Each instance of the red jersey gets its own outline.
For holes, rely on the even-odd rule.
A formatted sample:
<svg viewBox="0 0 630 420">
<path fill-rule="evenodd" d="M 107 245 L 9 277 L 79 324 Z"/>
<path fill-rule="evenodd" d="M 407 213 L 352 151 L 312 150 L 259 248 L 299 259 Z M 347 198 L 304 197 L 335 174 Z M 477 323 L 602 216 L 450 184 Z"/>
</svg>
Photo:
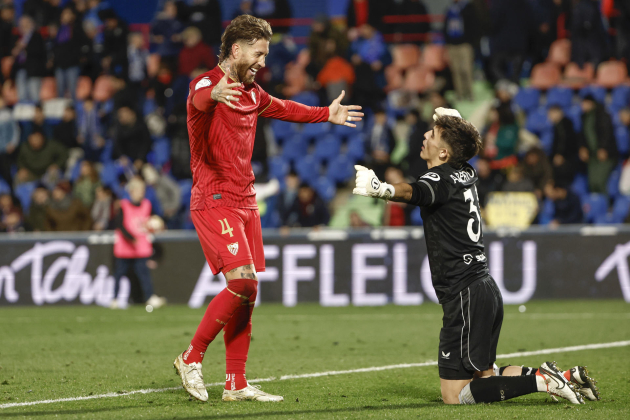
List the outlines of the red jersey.
<svg viewBox="0 0 630 420">
<path fill-rule="evenodd" d="M 294 122 L 310 123 L 327 122 L 330 113 L 327 107 L 309 107 L 292 101 L 282 100 L 272 97 L 255 82 L 242 87 L 232 88 L 242 92 L 239 102 L 232 102 L 237 108 L 233 109 L 222 103 L 212 102 L 206 113 L 199 110 L 192 104 L 196 94 L 203 90 L 213 89 L 225 74 L 221 67 L 217 67 L 197 77 L 190 83 L 187 104 L 187 121 L 191 153 L 191 168 L 193 179 L 191 198 L 191 210 L 220 207 L 257 208 L 253 186 L 255 178 L 251 166 L 251 162 L 258 116 Z"/>
</svg>

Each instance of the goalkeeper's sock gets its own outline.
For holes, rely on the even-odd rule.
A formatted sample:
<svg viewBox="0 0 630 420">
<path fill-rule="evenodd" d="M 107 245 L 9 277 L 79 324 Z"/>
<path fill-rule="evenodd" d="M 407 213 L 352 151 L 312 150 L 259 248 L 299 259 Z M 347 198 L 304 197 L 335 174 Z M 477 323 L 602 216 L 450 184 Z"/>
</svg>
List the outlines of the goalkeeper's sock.
<svg viewBox="0 0 630 420">
<path fill-rule="evenodd" d="M 538 372 L 537 368 L 522 366 L 521 367 L 515 366 L 506 366 L 499 368 L 499 376 L 523 376 L 534 375 Z M 504 373 L 507 368 L 512 368 L 511 371 L 516 370 L 516 368 L 520 368 L 520 372 L 519 374 L 515 374 L 513 373 L 508 375 L 504 375 Z"/>
<path fill-rule="evenodd" d="M 537 380 L 535 375 L 528 376 L 502 377 L 495 376 L 473 380 L 463 388 L 459 395 L 460 404 L 465 404 L 486 403 L 502 401 L 528 394 L 538 392 Z"/>
<path fill-rule="evenodd" d="M 256 298 L 256 292 L 250 298 L 250 300 L 245 302 L 236 310 L 224 329 L 224 339 L 226 350 L 226 389 L 231 390 L 238 390 L 246 387 L 247 383 L 245 377 L 246 370 L 245 370 L 251 339 L 251 335 L 252 327 L 251 318 Z"/>
</svg>

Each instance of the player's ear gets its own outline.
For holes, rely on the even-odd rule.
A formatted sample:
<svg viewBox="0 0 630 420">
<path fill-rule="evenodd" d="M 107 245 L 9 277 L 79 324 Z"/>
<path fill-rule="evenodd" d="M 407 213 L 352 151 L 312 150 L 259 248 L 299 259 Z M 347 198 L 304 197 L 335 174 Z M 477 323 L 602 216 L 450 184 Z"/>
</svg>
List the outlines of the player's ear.
<svg viewBox="0 0 630 420">
<path fill-rule="evenodd" d="M 231 48 L 232 56 L 235 58 L 233 59 L 238 59 L 240 55 L 241 51 L 241 47 L 238 43 L 234 42 L 236 43 L 232 44 L 232 50 Z"/>
</svg>

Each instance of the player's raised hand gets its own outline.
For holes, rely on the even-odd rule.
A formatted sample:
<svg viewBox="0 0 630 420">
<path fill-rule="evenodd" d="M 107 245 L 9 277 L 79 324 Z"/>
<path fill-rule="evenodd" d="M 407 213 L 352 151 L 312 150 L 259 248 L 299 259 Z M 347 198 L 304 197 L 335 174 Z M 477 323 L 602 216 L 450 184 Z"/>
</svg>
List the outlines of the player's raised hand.
<svg viewBox="0 0 630 420">
<path fill-rule="evenodd" d="M 356 122 L 361 121 L 364 114 L 361 112 L 355 112 L 362 109 L 362 107 L 354 105 L 346 106 L 339 104 L 345 95 L 345 90 L 342 90 L 341 95 L 333 101 L 329 107 L 329 117 L 328 121 L 334 124 L 340 125 L 344 125 L 355 128 L 357 124 L 353 124 L 352 121 Z"/>
<path fill-rule="evenodd" d="M 229 65 L 225 70 L 225 74 L 213 89 L 211 95 L 211 97 L 214 101 L 226 104 L 228 106 L 233 109 L 237 108 L 231 103 L 240 101 L 239 97 L 243 94 L 241 92 L 236 90 L 235 88 L 241 86 L 241 83 L 230 83 L 229 77 L 230 71 Z"/>
<path fill-rule="evenodd" d="M 394 187 L 391 185 L 380 181 L 373 171 L 361 165 L 355 165 L 356 172 L 356 184 L 353 190 L 353 194 L 371 197 L 381 198 L 388 201 L 394 194 Z"/>
</svg>

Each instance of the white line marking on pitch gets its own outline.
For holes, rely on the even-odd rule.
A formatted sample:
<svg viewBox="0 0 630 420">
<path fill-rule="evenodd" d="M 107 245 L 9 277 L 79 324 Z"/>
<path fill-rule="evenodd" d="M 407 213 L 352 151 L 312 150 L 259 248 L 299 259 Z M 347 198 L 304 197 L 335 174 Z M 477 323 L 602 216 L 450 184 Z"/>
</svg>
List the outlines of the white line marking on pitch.
<svg viewBox="0 0 630 420">
<path fill-rule="evenodd" d="M 278 380 L 300 379 L 349 374 L 382 371 L 386 370 L 433 366 L 437 365 L 437 361 L 428 361 L 426 362 L 401 364 L 371 367 L 337 371 L 320 372 L 296 375 L 286 375 L 279 378 L 274 377 L 249 380 L 250 383 L 267 382 Z M 63 402 L 83 401 L 84 400 L 119 397 L 137 394 L 149 394 L 182 389 L 182 387 L 170 387 L 158 389 L 144 389 L 126 392 L 101 394 L 79 397 L 75 397 L 17 403 L 9 403 L 0 405 L 0 409 Z M 630 340 L 613 342 L 546 349 L 524 352 L 519 352 L 497 355 L 497 359 L 501 359 L 549 354 L 609 348 L 630 346 Z M 224 382 L 206 384 L 207 387 L 217 386 L 226 384 Z"/>
</svg>

